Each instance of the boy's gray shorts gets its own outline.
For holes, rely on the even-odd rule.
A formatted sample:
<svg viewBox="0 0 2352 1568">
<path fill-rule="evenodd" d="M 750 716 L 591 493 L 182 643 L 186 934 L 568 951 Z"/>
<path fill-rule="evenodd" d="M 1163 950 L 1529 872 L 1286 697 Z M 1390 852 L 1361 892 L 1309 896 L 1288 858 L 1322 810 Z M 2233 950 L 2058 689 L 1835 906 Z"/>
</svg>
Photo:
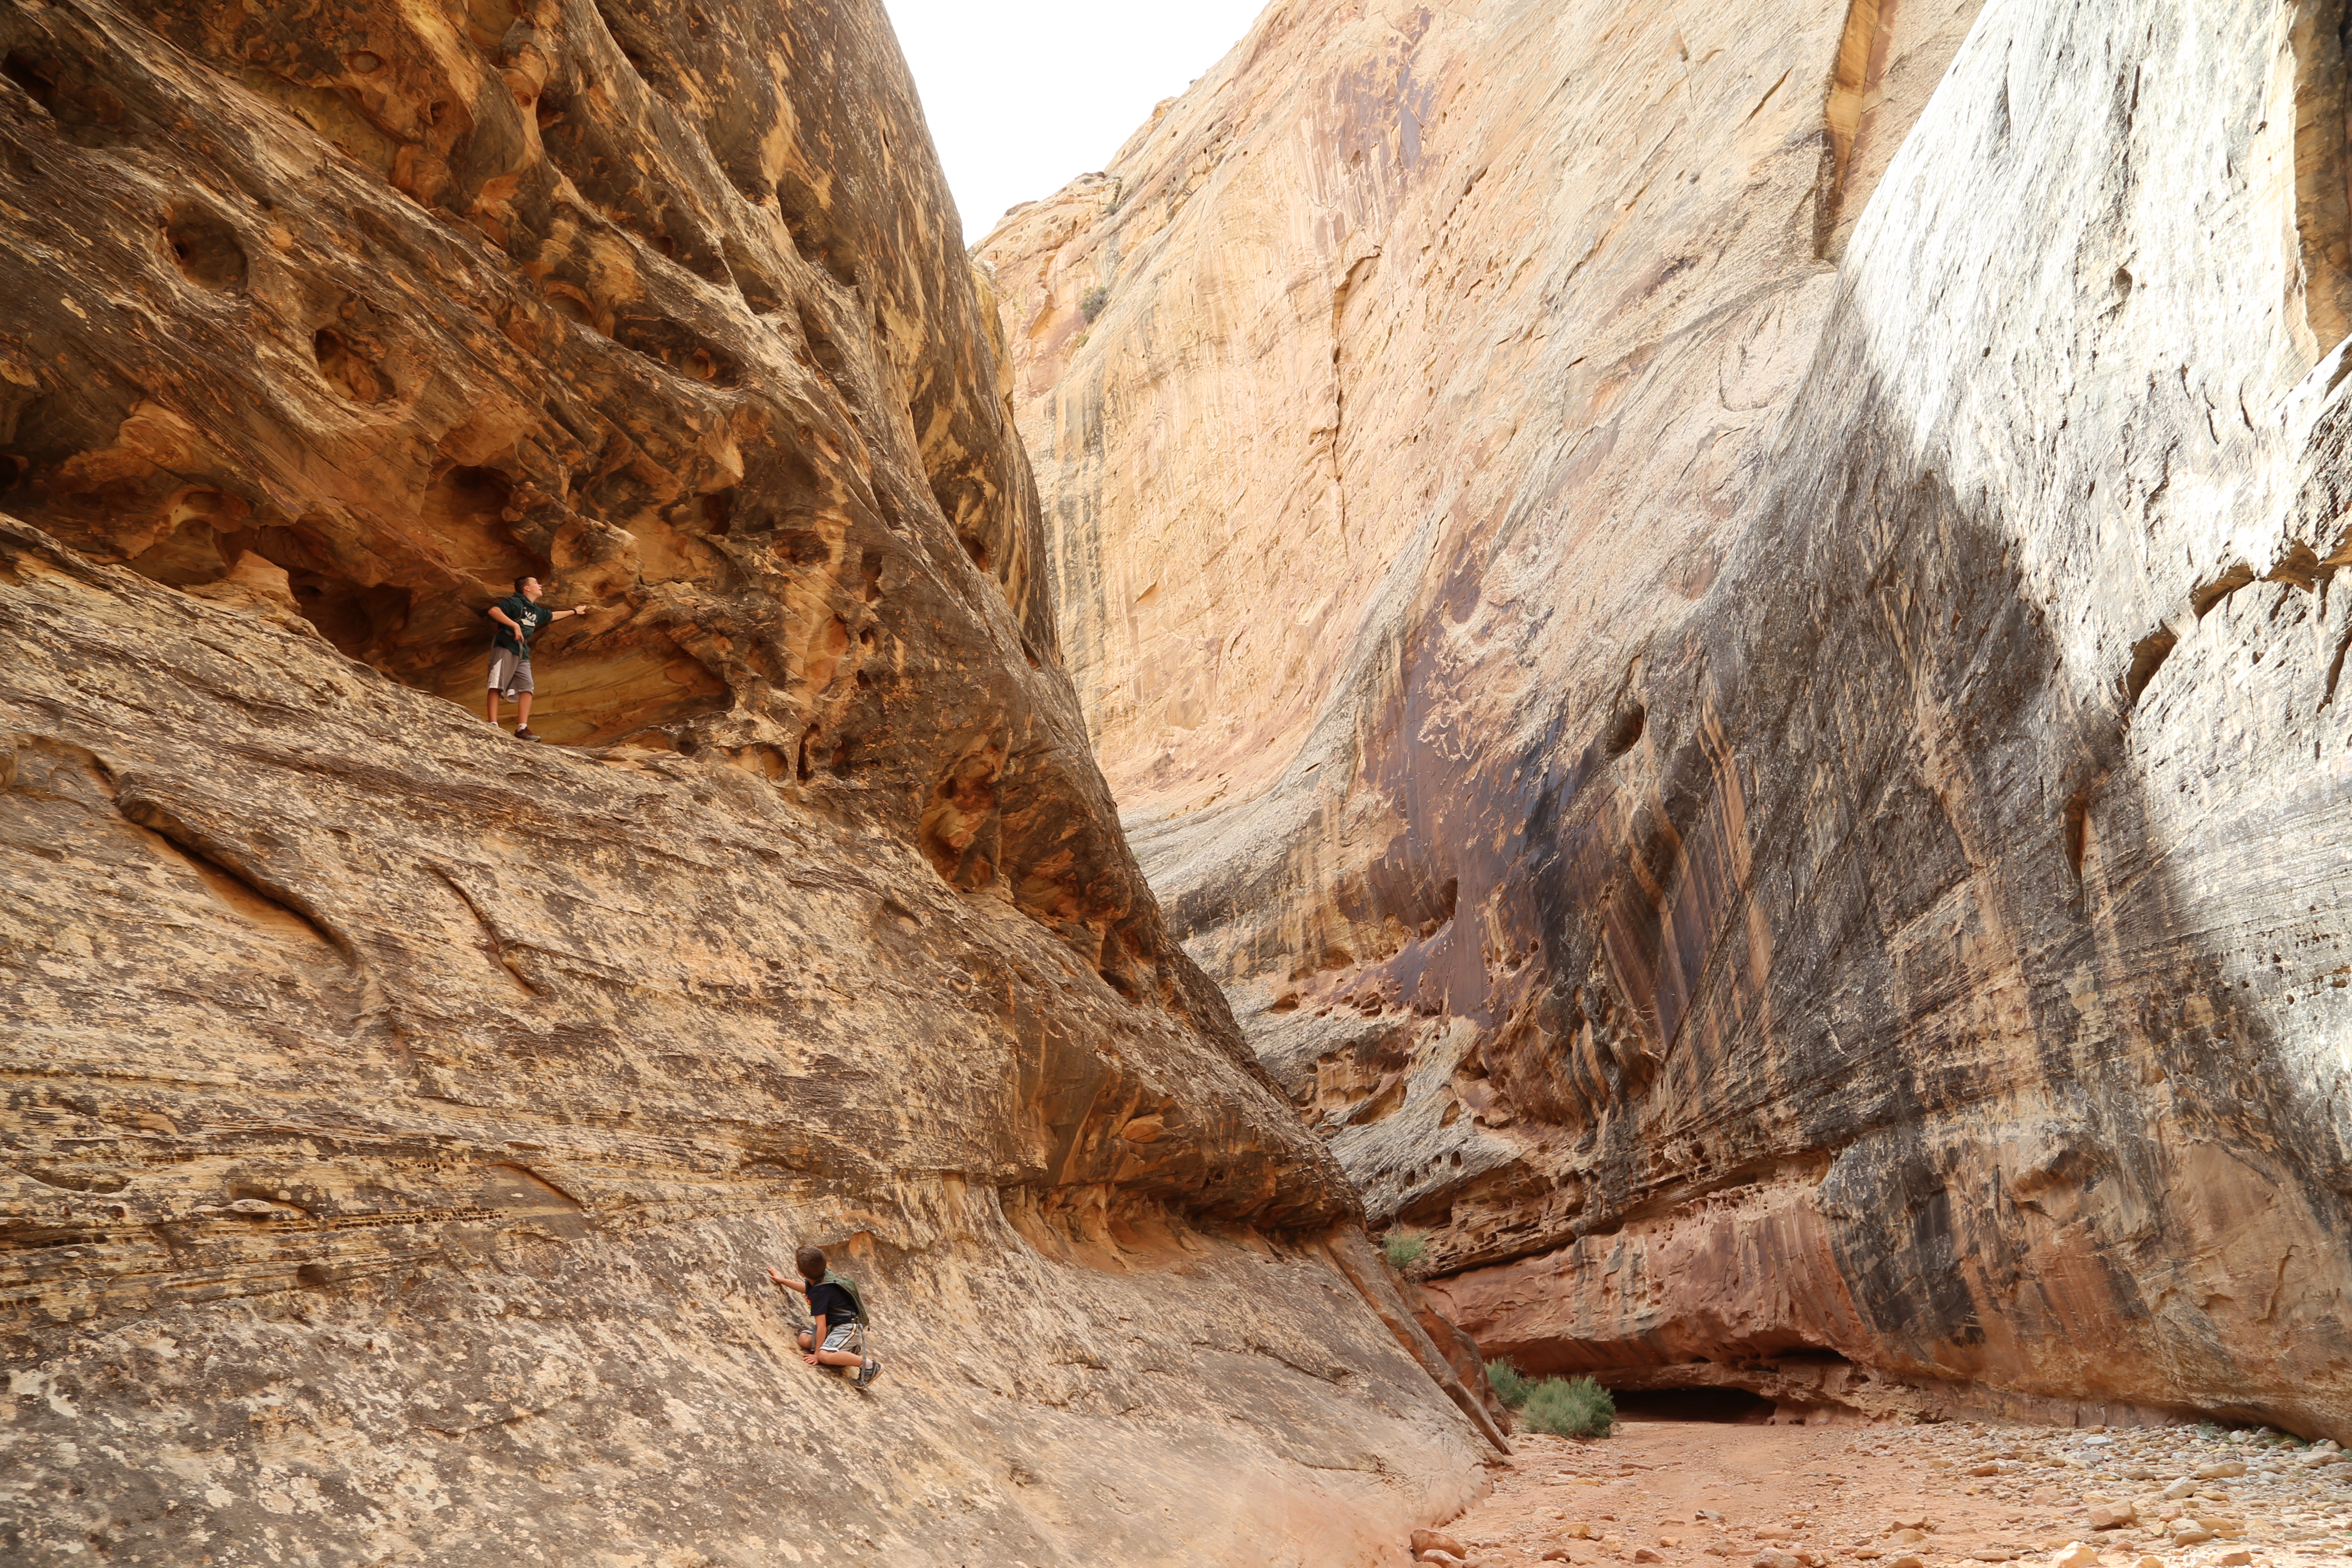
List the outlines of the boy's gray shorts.
<svg viewBox="0 0 2352 1568">
<path fill-rule="evenodd" d="M 858 1325 L 853 1321 L 830 1326 L 820 1350 L 837 1352 L 852 1350 L 851 1341 L 858 1337 Z"/>
<path fill-rule="evenodd" d="M 494 648 L 489 664 L 488 687 L 509 697 L 524 692 L 533 692 L 531 664 L 529 658 L 504 648 Z"/>
</svg>

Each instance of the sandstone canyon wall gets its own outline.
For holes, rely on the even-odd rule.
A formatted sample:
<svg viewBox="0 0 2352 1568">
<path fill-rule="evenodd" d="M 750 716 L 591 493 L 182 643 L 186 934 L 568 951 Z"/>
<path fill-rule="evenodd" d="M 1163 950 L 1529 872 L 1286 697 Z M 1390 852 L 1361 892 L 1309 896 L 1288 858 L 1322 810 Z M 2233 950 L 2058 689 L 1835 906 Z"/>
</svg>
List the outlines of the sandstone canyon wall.
<svg viewBox="0 0 2352 1568">
<path fill-rule="evenodd" d="M 24 0 L 0 18 L 0 886 L 5 1096 L 0 1114 L 0 1334 L 10 1375 L 0 1552 L 11 1563 L 1360 1563 L 1475 1492 L 1495 1438 L 1367 1242 L 1339 1165 L 1270 1089 L 1218 993 L 1173 943 L 1120 836 L 1059 657 L 1033 484 L 1009 420 L 996 345 L 902 64 L 878 5 L 539 0 L 408 5 Z M 763 1268 L 812 1239 L 863 1280 L 889 1375 L 866 1395 L 801 1364 Z M 546 637 L 535 749 L 478 717 L 485 606 L 524 570 L 594 612 Z"/>
<path fill-rule="evenodd" d="M 2203 1411 L 2352 1437 L 2352 752 L 2339 685 L 2347 641 L 2346 302 L 2352 253 L 2342 6 L 2173 1 L 1641 5 L 1283 4 L 1096 174 L 1006 216 L 983 245 L 1012 347 L 1016 404 L 1047 509 L 1054 593 L 1086 719 L 1148 877 L 1273 1073 L 1361 1188 L 1373 1218 L 1430 1234 L 1432 1284 L 1489 1352 L 1636 1389 L 1728 1383 L 1799 1412 L 1945 1405 L 2099 1420 Z"/>
</svg>

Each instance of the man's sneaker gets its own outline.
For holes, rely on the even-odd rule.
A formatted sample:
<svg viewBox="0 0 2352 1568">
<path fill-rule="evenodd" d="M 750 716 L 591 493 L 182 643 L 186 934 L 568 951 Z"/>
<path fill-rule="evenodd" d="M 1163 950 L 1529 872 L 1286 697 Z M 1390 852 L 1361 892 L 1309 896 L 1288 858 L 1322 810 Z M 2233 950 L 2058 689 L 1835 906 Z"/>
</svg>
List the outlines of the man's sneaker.
<svg viewBox="0 0 2352 1568">
<path fill-rule="evenodd" d="M 515 738 L 520 741 L 535 742 L 541 742 L 542 738 L 536 732 L 527 728 L 520 728 L 515 732 Z"/>
<path fill-rule="evenodd" d="M 867 1357 L 851 1380 L 853 1386 L 862 1390 L 870 1388 L 882 1373 L 882 1363 L 878 1357 Z"/>
</svg>

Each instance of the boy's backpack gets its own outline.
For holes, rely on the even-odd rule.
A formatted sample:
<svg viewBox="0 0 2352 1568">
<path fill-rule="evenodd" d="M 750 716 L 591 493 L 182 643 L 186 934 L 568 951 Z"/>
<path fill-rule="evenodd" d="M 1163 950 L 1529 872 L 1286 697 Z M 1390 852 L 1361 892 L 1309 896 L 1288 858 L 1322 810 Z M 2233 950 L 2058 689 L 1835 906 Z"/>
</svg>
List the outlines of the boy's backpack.
<svg viewBox="0 0 2352 1568">
<path fill-rule="evenodd" d="M 870 1319 L 863 1302 L 861 1291 L 855 1280 L 828 1268 L 822 1282 L 838 1285 L 846 1290 L 852 1300 L 855 1312 L 854 1321 L 861 1327 L 870 1326 Z"/>
</svg>

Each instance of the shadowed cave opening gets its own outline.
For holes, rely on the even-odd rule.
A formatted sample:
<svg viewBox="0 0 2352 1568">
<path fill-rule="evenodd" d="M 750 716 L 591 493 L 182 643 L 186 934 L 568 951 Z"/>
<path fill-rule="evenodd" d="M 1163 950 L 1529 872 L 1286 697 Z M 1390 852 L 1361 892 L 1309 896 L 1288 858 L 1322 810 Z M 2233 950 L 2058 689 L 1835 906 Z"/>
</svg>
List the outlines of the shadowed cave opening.
<svg viewBox="0 0 2352 1568">
<path fill-rule="evenodd" d="M 1773 1401 L 1746 1390 L 1722 1386 L 1658 1389 L 1610 1389 L 1619 1415 L 1627 1418 L 1654 1421 L 1756 1425 L 1770 1423 L 1778 1408 Z"/>
<path fill-rule="evenodd" d="M 236 608 L 297 613 L 341 652 L 396 681 L 482 713 L 493 628 L 487 609 L 512 592 L 513 578 L 533 574 L 542 580 L 541 602 L 562 609 L 583 601 L 603 604 L 608 613 L 552 623 L 535 640 L 533 730 L 556 743 L 596 746 L 722 709 L 730 700 L 724 683 L 657 626 L 642 625 L 624 599 L 584 587 L 527 549 L 507 521 L 512 486 L 494 469 L 459 466 L 440 474 L 424 497 L 421 540 L 371 534 L 346 520 L 308 515 L 287 524 L 256 526 L 244 501 L 218 491 L 191 489 L 173 498 L 165 531 L 128 563 L 144 576 Z M 726 510 L 701 507 L 697 500 L 692 525 L 698 533 L 724 531 Z M 515 707 L 504 703 L 503 714 L 511 729 Z"/>
</svg>

